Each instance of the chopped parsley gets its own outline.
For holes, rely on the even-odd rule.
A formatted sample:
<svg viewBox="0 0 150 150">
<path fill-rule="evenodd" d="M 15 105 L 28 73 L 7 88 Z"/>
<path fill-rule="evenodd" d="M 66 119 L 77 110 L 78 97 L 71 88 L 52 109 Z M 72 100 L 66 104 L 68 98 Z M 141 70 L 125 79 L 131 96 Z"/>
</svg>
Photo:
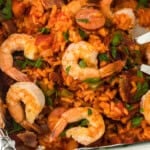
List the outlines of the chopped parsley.
<svg viewBox="0 0 150 150">
<path fill-rule="evenodd" d="M 34 66 L 34 67 L 38 68 L 42 68 L 41 67 L 43 63 L 43 60 L 40 58 L 36 60 Z"/>
<path fill-rule="evenodd" d="M 23 128 L 20 124 L 16 123 L 13 119 L 12 123 L 13 129 L 8 132 L 10 134 L 18 132 L 24 129 Z"/>
<path fill-rule="evenodd" d="M 39 30 L 39 31 L 44 34 L 49 34 L 50 33 L 50 29 L 45 27 L 44 27 Z"/>
<path fill-rule="evenodd" d="M 1 6 L 4 2 L 4 0 L 0 0 L 0 4 Z"/>
<path fill-rule="evenodd" d="M 66 67 L 66 72 L 68 75 L 71 68 L 71 66 L 67 66 L 69 67 Z"/>
<path fill-rule="evenodd" d="M 100 78 L 87 78 L 89 79 L 84 79 L 86 80 L 82 81 L 88 84 L 89 84 L 90 87 L 94 89 L 101 85 L 102 81 L 101 82 Z"/>
<path fill-rule="evenodd" d="M 77 23 L 78 22 L 88 23 L 90 21 L 86 18 L 79 18 L 81 19 L 76 19 Z"/>
<path fill-rule="evenodd" d="M 80 121 L 80 126 L 83 127 L 87 127 L 89 125 L 89 121 L 86 119 L 84 119 Z"/>
<path fill-rule="evenodd" d="M 77 126 L 86 127 L 84 128 L 88 127 L 89 123 L 90 122 L 86 119 L 82 119 L 76 122 L 70 123 L 69 123 L 65 129 L 64 128 L 63 132 L 60 132 L 62 133 L 58 136 L 62 137 L 65 137 L 66 136 L 66 132 L 67 130 Z"/>
<path fill-rule="evenodd" d="M 105 61 L 108 62 L 109 60 L 109 58 L 107 54 L 105 53 L 100 54 L 98 55 L 98 59 L 101 61 Z"/>
<path fill-rule="evenodd" d="M 114 59 L 116 59 L 117 55 L 117 48 L 113 46 L 112 48 L 111 46 L 111 54 Z"/>
<path fill-rule="evenodd" d="M 12 6 L 12 1 L 10 0 L 5 0 L 7 1 L 1 0 L 0 1 L 0 16 L 2 16 L 2 18 L 7 20 L 12 18 L 12 8 L 11 10 Z"/>
<path fill-rule="evenodd" d="M 118 32 L 116 32 L 113 36 L 111 43 L 114 47 L 115 46 L 119 45 L 122 39 L 122 34 Z"/>
<path fill-rule="evenodd" d="M 16 65 L 22 69 L 24 69 L 28 66 L 34 67 L 37 68 L 41 68 L 43 64 L 43 60 L 40 58 L 39 57 L 36 61 L 28 60 L 30 59 L 20 60 L 16 60 Z"/>
<path fill-rule="evenodd" d="M 133 109 L 133 106 L 129 104 L 126 104 L 126 107 L 129 111 Z"/>
<path fill-rule="evenodd" d="M 60 96 L 65 97 L 73 98 L 73 93 L 70 91 L 64 88 L 60 91 Z"/>
<path fill-rule="evenodd" d="M 147 7 L 148 5 L 148 1 L 150 0 L 138 0 L 138 6 L 136 7 L 140 8 L 143 7 Z"/>
<path fill-rule="evenodd" d="M 92 111 L 89 107 L 88 110 L 88 116 L 92 115 Z"/>
<path fill-rule="evenodd" d="M 149 90 L 149 86 L 147 82 L 141 83 L 139 82 L 137 85 L 137 90 L 134 96 L 134 100 L 137 101 L 139 101 L 141 97 L 142 96 Z"/>
<path fill-rule="evenodd" d="M 48 89 L 45 93 L 46 96 L 50 96 L 54 94 L 56 91 L 56 89 Z"/>
<path fill-rule="evenodd" d="M 140 126 L 143 119 L 143 117 L 138 116 L 133 118 L 132 117 L 131 123 L 133 127 L 137 127 Z"/>
<path fill-rule="evenodd" d="M 143 113 L 144 112 L 144 108 L 140 108 L 140 113 Z"/>
<path fill-rule="evenodd" d="M 84 40 L 88 39 L 88 37 L 89 37 L 87 33 L 79 28 L 78 30 L 80 37 Z"/>
<path fill-rule="evenodd" d="M 139 69 L 137 72 L 137 76 L 141 78 L 143 78 L 143 74 Z"/>
<path fill-rule="evenodd" d="M 68 30 L 65 32 L 63 32 L 63 36 L 65 41 L 68 42 L 69 42 L 69 31 Z"/>
<path fill-rule="evenodd" d="M 84 81 L 84 82 L 89 83 L 94 83 L 92 84 L 97 83 L 101 81 L 100 78 L 89 78 L 85 80 Z"/>
<path fill-rule="evenodd" d="M 79 62 L 79 66 L 82 68 L 88 67 L 87 66 L 87 65 L 85 61 L 86 60 L 81 59 Z"/>
<path fill-rule="evenodd" d="M 127 55 L 129 55 L 129 51 L 128 47 L 125 47 L 124 50 Z"/>
<path fill-rule="evenodd" d="M 62 132 L 61 133 L 59 136 L 63 138 L 64 137 L 66 136 L 66 130 L 65 130 Z"/>
<path fill-rule="evenodd" d="M 46 99 L 46 105 L 49 106 L 53 106 L 53 101 L 51 97 L 47 96 Z"/>
</svg>

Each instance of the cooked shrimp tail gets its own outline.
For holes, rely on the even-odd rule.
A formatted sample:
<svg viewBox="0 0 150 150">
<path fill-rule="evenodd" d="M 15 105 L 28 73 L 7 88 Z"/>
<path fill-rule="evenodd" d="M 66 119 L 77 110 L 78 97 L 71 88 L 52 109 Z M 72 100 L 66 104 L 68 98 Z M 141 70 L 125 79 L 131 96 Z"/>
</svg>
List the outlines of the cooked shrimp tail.
<svg viewBox="0 0 150 150">
<path fill-rule="evenodd" d="M 120 72 L 125 64 L 125 62 L 120 60 L 116 61 L 105 66 L 99 69 L 97 66 L 98 62 L 97 57 L 98 53 L 90 43 L 83 41 L 79 41 L 81 42 L 70 44 L 66 50 L 62 59 L 62 64 L 65 71 L 68 66 L 70 67 L 68 74 L 74 78 L 74 79 L 85 80 L 88 78 L 103 78 L 111 75 L 114 73 Z M 78 60 L 81 59 L 85 60 L 87 65 L 85 68 L 81 68 L 78 63 Z"/>
<path fill-rule="evenodd" d="M 33 60 L 37 58 L 38 52 L 38 51 L 35 45 L 35 40 L 32 36 L 25 34 L 12 34 L 3 42 L 0 48 L 0 69 L 9 76 L 15 80 L 20 81 L 29 81 L 30 79 L 23 73 L 16 68 L 13 67 L 13 55 L 12 57 L 13 52 L 18 51 L 24 51 L 24 55 L 29 59 L 31 59 Z"/>
<path fill-rule="evenodd" d="M 88 127 L 87 128 L 80 126 L 74 127 L 67 130 L 66 131 L 66 135 L 67 137 L 71 137 L 79 143 L 83 144 L 84 145 L 88 145 L 94 142 L 103 136 L 103 135 L 105 131 L 105 126 L 104 121 L 101 115 L 95 109 L 88 107 L 78 107 L 76 108 L 72 108 L 64 112 L 61 117 L 56 124 L 51 134 L 49 140 L 50 138 L 50 141 L 56 140 L 54 139 L 59 136 L 62 131 L 64 130 L 68 123 L 71 123 L 79 121 L 86 118 Z M 88 114 L 88 110 L 92 111 L 91 112 L 91 114 Z"/>
<path fill-rule="evenodd" d="M 107 65 L 99 70 L 100 76 L 100 78 L 102 78 L 112 75 L 114 73 L 120 72 L 122 70 L 125 65 L 125 61 L 117 60 L 119 61 L 116 61 Z"/>
<path fill-rule="evenodd" d="M 66 119 L 65 121 L 65 118 L 61 118 L 57 123 L 52 131 L 50 138 L 52 140 L 59 136 L 63 130 L 64 130 L 68 123 Z"/>
<path fill-rule="evenodd" d="M 45 98 L 43 93 L 42 92 L 34 83 L 30 82 L 18 82 L 14 84 L 9 88 L 9 89 L 6 96 L 6 100 L 9 112 L 16 122 L 22 124 L 22 122 L 26 121 L 30 123 L 31 124 L 33 124 L 35 119 L 37 118 L 39 114 L 42 110 L 45 104 Z M 25 106 L 25 111 L 23 108 L 21 104 L 23 103 Z"/>
<path fill-rule="evenodd" d="M 23 73 L 16 69 L 16 68 L 13 67 L 9 69 L 4 72 L 11 77 L 13 79 L 17 81 L 27 81 L 25 82 L 30 81 L 31 81 L 27 75 Z"/>
</svg>

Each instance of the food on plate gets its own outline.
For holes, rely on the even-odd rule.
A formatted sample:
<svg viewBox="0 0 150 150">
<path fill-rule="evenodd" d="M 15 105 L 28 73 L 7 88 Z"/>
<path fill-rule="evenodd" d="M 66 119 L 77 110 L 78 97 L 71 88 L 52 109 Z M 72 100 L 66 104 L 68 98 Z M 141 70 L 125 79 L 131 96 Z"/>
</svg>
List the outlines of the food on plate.
<svg viewBox="0 0 150 150">
<path fill-rule="evenodd" d="M 150 28 L 150 1 L 134 0 L 58 0 L 4 0 L 0 2 L 0 100 L 0 127 L 6 129 L 10 137 L 16 141 L 16 148 L 36 149 L 41 148 L 51 150 L 71 150 L 82 147 L 97 147 L 107 145 L 125 143 L 132 143 L 150 140 L 149 101 L 150 77 L 140 70 L 142 64 L 150 64 L 150 43 L 139 45 L 132 37 L 132 29 L 138 24 L 143 27 Z"/>
<path fill-rule="evenodd" d="M 94 108 L 82 107 L 78 107 L 76 108 L 72 108 L 62 113 L 61 117 L 60 118 L 52 130 L 52 132 L 50 136 L 50 141 L 52 141 L 61 134 L 61 133 L 65 128 L 67 125 L 67 124 L 79 121 L 81 121 L 81 119 L 83 124 L 83 121 L 87 123 L 87 127 L 81 126 L 74 127 L 66 131 L 66 135 L 67 137 L 71 137 L 75 140 L 84 145 L 89 145 L 89 144 L 94 142 L 98 139 L 104 134 L 105 130 L 105 125 L 102 117 L 97 110 L 92 109 Z M 84 119 L 86 120 L 82 120 L 83 119 Z"/>
<path fill-rule="evenodd" d="M 6 100 L 9 112 L 16 122 L 23 125 L 24 123 L 24 121 L 26 121 L 32 124 L 35 120 L 39 114 L 42 110 L 45 104 L 45 99 L 44 95 L 41 90 L 42 89 L 39 89 L 37 85 L 31 82 L 16 82 L 15 84 L 11 85 L 6 95 Z M 21 103 L 21 101 L 24 105 L 24 108 Z"/>
<path fill-rule="evenodd" d="M 25 34 L 12 34 L 4 41 L 0 48 L 0 66 L 1 70 L 11 77 L 15 80 L 20 81 L 29 81 L 29 78 L 24 74 L 14 67 L 13 66 L 13 52 L 23 50 L 24 52 L 25 57 L 29 58 L 30 59 L 35 59 L 37 54 L 37 49 L 35 45 L 35 40 L 32 36 Z"/>
<path fill-rule="evenodd" d="M 98 61 L 97 59 L 98 53 L 93 46 L 86 42 L 82 41 L 79 42 L 70 44 L 64 53 L 63 57 L 62 58 L 62 65 L 65 71 L 67 69 L 65 68 L 70 68 L 68 74 L 74 78 L 74 79 L 85 80 L 89 78 L 103 78 L 111 75 L 116 72 L 120 72 L 124 66 L 125 64 L 125 62 L 120 60 L 114 62 L 107 65 L 106 66 L 99 69 L 97 67 Z M 78 60 L 80 60 L 80 58 L 83 62 L 79 64 L 78 65 Z M 85 67 L 84 65 L 81 66 L 82 63 L 85 63 Z"/>
</svg>

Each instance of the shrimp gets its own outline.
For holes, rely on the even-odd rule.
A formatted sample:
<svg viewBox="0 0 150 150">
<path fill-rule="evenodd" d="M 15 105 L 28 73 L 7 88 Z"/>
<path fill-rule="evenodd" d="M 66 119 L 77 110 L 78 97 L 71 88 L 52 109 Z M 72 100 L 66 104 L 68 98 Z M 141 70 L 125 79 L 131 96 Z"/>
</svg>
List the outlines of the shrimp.
<svg viewBox="0 0 150 150">
<path fill-rule="evenodd" d="M 16 51 L 24 51 L 24 55 L 29 59 L 33 60 L 37 58 L 38 52 L 38 50 L 34 43 L 35 43 L 35 38 L 32 37 L 32 36 L 25 34 L 12 34 L 3 42 L 0 48 L 0 69 L 9 76 L 15 80 L 20 81 L 30 81 L 30 79 L 23 73 L 14 67 L 13 66 L 13 58 L 12 53 Z"/>
<path fill-rule="evenodd" d="M 72 108 L 68 110 L 63 113 L 58 121 L 55 126 L 50 136 L 50 141 L 52 141 L 57 137 L 58 137 L 63 130 L 64 130 L 68 123 L 71 123 L 79 121 L 83 119 L 86 119 L 88 123 L 88 127 L 83 127 L 79 126 L 71 128 L 66 131 L 66 135 L 68 138 L 71 137 L 76 141 L 81 144 L 86 145 L 88 145 L 94 142 L 103 136 L 103 135 L 105 131 L 105 126 L 103 118 L 99 113 L 98 111 L 92 108 L 88 107 L 78 107 L 76 108 Z"/>
<path fill-rule="evenodd" d="M 111 75 L 116 72 L 120 72 L 125 64 L 125 62 L 120 60 L 114 62 L 107 65 L 102 68 L 98 69 L 97 66 L 98 63 L 97 58 L 98 53 L 91 44 L 88 43 L 84 41 L 79 41 L 81 42 L 70 44 L 68 48 L 66 50 L 62 58 L 62 65 L 64 70 L 66 70 L 69 68 L 68 74 L 74 78 L 75 79 L 84 80 L 88 78 L 103 78 Z M 82 59 L 86 62 L 87 67 L 83 68 L 80 67 L 77 60 Z"/>
<path fill-rule="evenodd" d="M 141 108 L 142 110 L 143 108 L 142 114 L 143 114 L 145 119 L 148 123 L 149 125 L 150 123 L 150 89 L 146 94 L 142 96 L 141 101 L 141 106 L 140 104 Z"/>
<path fill-rule="evenodd" d="M 108 18 L 112 20 L 113 20 L 114 24 L 116 24 L 116 26 L 120 29 L 124 30 L 128 30 L 128 29 L 133 27 L 135 24 L 135 16 L 132 8 L 124 8 L 117 11 L 113 13 L 111 10 L 110 5 L 111 7 L 112 0 L 102 0 L 100 3 L 101 10 L 104 15 Z"/>
<path fill-rule="evenodd" d="M 1 98 L 0 99 L 0 128 L 4 128 L 5 126 L 5 114 L 6 110 Z"/>
<path fill-rule="evenodd" d="M 27 123 L 33 124 L 35 119 L 39 116 L 38 115 L 42 110 L 45 104 L 45 98 L 43 93 L 34 83 L 30 82 L 16 82 L 15 84 L 11 85 L 11 86 L 8 91 L 6 96 L 6 100 L 8 108 L 9 111 L 11 115 L 15 121 L 23 126 L 24 124 L 24 122 L 29 122 Z M 23 109 L 22 104 L 24 104 L 25 111 L 24 109 Z"/>
<path fill-rule="evenodd" d="M 56 108 L 52 111 L 48 117 L 48 127 L 51 129 L 49 130 L 53 130 L 55 125 L 61 116 L 61 114 L 65 112 L 67 110 L 63 107 L 60 107 Z"/>
</svg>

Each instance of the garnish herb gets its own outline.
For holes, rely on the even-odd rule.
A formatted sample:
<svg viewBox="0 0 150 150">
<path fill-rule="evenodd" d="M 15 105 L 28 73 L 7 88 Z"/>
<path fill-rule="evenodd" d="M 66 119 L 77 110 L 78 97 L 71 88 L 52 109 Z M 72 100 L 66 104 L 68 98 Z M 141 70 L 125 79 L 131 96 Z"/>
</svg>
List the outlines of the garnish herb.
<svg viewBox="0 0 150 150">
<path fill-rule="evenodd" d="M 90 87 L 94 89 L 98 87 L 102 82 L 101 82 L 100 78 L 89 78 L 83 81 L 87 83 L 88 83 Z"/>
<path fill-rule="evenodd" d="M 4 0 L 0 0 L 0 7 L 2 7 L 1 11 L 0 9 L 0 13 L 2 16 L 2 18 L 7 19 L 11 19 L 12 17 L 12 11 L 11 7 L 12 9 L 12 4 L 11 0 L 6 0 L 4 3 Z"/>
<path fill-rule="evenodd" d="M 0 0 L 0 4 L 1 6 L 4 2 L 4 0 Z"/>
<path fill-rule="evenodd" d="M 40 58 L 35 61 L 29 60 L 30 59 L 20 60 L 16 60 L 16 64 L 22 69 L 24 69 L 28 66 L 29 66 L 37 68 L 41 68 L 43 63 L 43 60 Z"/>
<path fill-rule="evenodd" d="M 99 53 L 98 58 L 100 61 L 104 61 L 108 62 L 109 60 L 109 58 L 106 53 L 102 53 L 104 54 L 100 54 Z"/>
<path fill-rule="evenodd" d="M 144 108 L 140 108 L 140 113 L 143 113 L 144 112 Z"/>
<path fill-rule="evenodd" d="M 79 28 L 78 31 L 82 39 L 84 40 L 88 39 L 88 34 L 84 31 Z"/>
<path fill-rule="evenodd" d="M 61 133 L 59 136 L 61 137 L 65 137 L 66 135 L 66 130 L 65 130 L 62 132 Z"/>
<path fill-rule="evenodd" d="M 56 91 L 56 89 L 48 89 L 45 94 L 46 96 L 50 96 L 54 94 Z"/>
<path fill-rule="evenodd" d="M 68 124 L 66 128 L 64 130 L 60 135 L 60 137 L 65 137 L 66 135 L 66 131 L 71 128 L 78 126 L 84 127 L 88 127 L 89 123 L 90 122 L 86 119 L 82 119 L 79 121 Z"/>
<path fill-rule="evenodd" d="M 21 131 L 22 130 L 23 130 L 22 126 L 21 126 L 13 120 L 12 124 L 13 126 L 13 128 L 10 132 L 9 130 L 9 134 L 10 134 Z"/>
<path fill-rule="evenodd" d="M 117 32 L 116 32 L 113 37 L 111 43 L 114 47 L 115 46 L 119 45 L 122 39 L 122 37 L 121 33 Z"/>
<path fill-rule="evenodd" d="M 68 75 L 71 68 L 71 66 L 67 66 L 69 67 L 66 67 L 66 72 Z"/>
<path fill-rule="evenodd" d="M 88 23 L 90 21 L 86 18 L 79 18 L 81 19 L 76 19 L 77 23 L 78 22 Z"/>
<path fill-rule="evenodd" d="M 128 104 L 126 104 L 126 107 L 129 111 L 133 109 L 133 106 Z"/>
<path fill-rule="evenodd" d="M 138 8 L 143 7 L 147 7 L 148 5 L 148 0 L 138 0 Z"/>
<path fill-rule="evenodd" d="M 137 91 L 134 97 L 135 102 L 136 101 L 139 101 L 141 97 L 142 96 L 149 90 L 149 86 L 147 82 L 143 82 L 145 83 L 138 83 L 137 86 Z"/>
<path fill-rule="evenodd" d="M 82 121 L 81 119 L 80 126 L 83 127 L 87 127 L 89 125 L 89 121 L 87 119 L 83 119 Z"/>
<path fill-rule="evenodd" d="M 68 42 L 69 42 L 69 31 L 68 30 L 65 32 L 63 32 L 63 36 L 65 41 Z"/>
<path fill-rule="evenodd" d="M 88 112 L 88 116 L 92 115 L 92 111 L 89 107 Z"/>
<path fill-rule="evenodd" d="M 135 56 L 134 60 L 135 64 L 141 64 L 142 60 L 141 59 L 142 54 L 141 56 L 141 51 L 139 50 L 134 50 L 135 54 Z"/>
<path fill-rule="evenodd" d="M 140 126 L 141 123 L 143 119 L 143 117 L 137 117 L 139 116 L 132 118 L 131 123 L 133 127 L 137 127 Z"/>
<path fill-rule="evenodd" d="M 139 69 L 137 72 L 137 76 L 141 78 L 143 78 L 143 74 Z"/>
<path fill-rule="evenodd" d="M 89 78 L 85 80 L 84 81 L 84 82 L 92 84 L 97 83 L 101 81 L 100 78 Z"/>
<path fill-rule="evenodd" d="M 46 99 L 46 104 L 49 106 L 53 106 L 53 101 L 51 97 L 47 96 Z"/>
<path fill-rule="evenodd" d="M 129 69 L 133 68 L 135 65 L 130 58 L 127 58 L 126 65 L 123 67 L 128 70 Z"/>
<path fill-rule="evenodd" d="M 44 34 L 49 34 L 50 33 L 50 29 L 45 27 L 44 27 L 39 30 L 39 31 Z"/>
<path fill-rule="evenodd" d="M 129 50 L 126 46 L 124 49 L 124 50 L 127 55 L 129 55 Z"/>
<path fill-rule="evenodd" d="M 82 69 L 83 68 L 87 67 L 87 65 L 85 61 L 85 59 L 84 61 L 83 59 L 79 61 L 79 65 Z"/>
<path fill-rule="evenodd" d="M 36 60 L 34 66 L 34 67 L 39 68 L 42 66 L 43 60 L 40 58 Z"/>
<path fill-rule="evenodd" d="M 65 97 L 73 98 L 73 93 L 66 89 L 62 89 L 60 93 L 60 96 Z"/>
<path fill-rule="evenodd" d="M 111 47 L 111 54 L 114 59 L 117 57 L 117 51 L 116 47 Z"/>
</svg>

